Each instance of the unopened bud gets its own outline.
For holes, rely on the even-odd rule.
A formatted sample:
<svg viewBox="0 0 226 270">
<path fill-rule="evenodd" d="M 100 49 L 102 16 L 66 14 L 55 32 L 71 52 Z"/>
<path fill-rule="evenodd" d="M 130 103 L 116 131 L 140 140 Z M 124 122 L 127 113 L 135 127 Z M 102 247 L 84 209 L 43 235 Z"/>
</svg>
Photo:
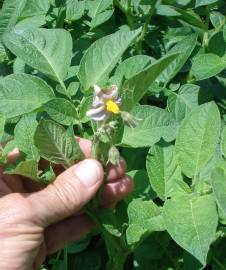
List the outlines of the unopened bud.
<svg viewBox="0 0 226 270">
<path fill-rule="evenodd" d="M 120 154 L 118 150 L 115 146 L 112 146 L 109 151 L 108 154 L 108 162 L 109 162 L 114 165 L 115 165 L 119 164 L 120 160 Z"/>
<path fill-rule="evenodd" d="M 130 128 L 134 128 L 139 124 L 137 123 L 143 119 L 141 119 L 135 117 L 131 114 L 127 112 L 123 111 L 121 112 L 121 116 L 125 125 L 129 126 Z"/>
</svg>

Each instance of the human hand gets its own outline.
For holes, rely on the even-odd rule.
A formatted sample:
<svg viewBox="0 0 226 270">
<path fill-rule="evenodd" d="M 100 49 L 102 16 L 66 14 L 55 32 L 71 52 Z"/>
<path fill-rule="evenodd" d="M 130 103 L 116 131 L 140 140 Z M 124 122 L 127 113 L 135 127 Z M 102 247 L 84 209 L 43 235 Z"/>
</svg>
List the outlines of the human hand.
<svg viewBox="0 0 226 270">
<path fill-rule="evenodd" d="M 84 139 L 78 139 L 79 144 L 87 159 L 76 164 L 67 170 L 62 172 L 59 167 L 55 169 L 59 174 L 54 182 L 46 187 L 40 185 L 24 178 L 14 175 L 5 175 L 0 167 L 0 241 L 1 245 L 0 256 L 0 270 L 25 270 L 38 269 L 47 255 L 52 253 L 63 247 L 68 242 L 77 240 L 82 236 L 90 231 L 94 226 L 90 219 L 83 213 L 75 215 L 95 194 L 103 182 L 103 168 L 99 162 L 89 158 L 91 153 L 91 142 Z M 133 187 L 131 179 L 125 175 L 126 165 L 123 159 L 118 166 L 109 166 L 108 171 L 108 181 L 104 187 L 101 200 L 103 206 L 111 205 L 130 193 Z M 9 163 L 18 157 L 18 151 L 14 151 L 9 156 Z"/>
</svg>

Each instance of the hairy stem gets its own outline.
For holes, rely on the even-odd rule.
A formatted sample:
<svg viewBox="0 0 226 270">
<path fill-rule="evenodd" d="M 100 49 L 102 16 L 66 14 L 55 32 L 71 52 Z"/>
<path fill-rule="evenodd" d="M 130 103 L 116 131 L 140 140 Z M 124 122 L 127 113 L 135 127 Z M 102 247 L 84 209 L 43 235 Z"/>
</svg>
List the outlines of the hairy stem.
<svg viewBox="0 0 226 270">
<path fill-rule="evenodd" d="M 126 16 L 127 23 L 129 26 L 131 30 L 135 29 L 135 22 L 133 17 L 131 13 L 131 2 L 132 1 L 128 0 L 127 3 L 126 7 L 125 7 L 121 4 L 119 0 L 114 0 L 114 6 L 118 8 L 123 14 L 124 12 L 125 18 Z"/>
</svg>

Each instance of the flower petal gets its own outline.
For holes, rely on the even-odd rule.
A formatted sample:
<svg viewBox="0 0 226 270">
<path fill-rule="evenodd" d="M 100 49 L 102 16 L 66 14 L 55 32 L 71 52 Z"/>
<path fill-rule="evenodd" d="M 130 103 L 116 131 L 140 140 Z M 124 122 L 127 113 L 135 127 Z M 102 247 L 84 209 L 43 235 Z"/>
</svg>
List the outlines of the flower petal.
<svg viewBox="0 0 226 270">
<path fill-rule="evenodd" d="M 92 119 L 96 121 L 101 121 L 107 119 L 109 115 L 105 110 L 105 106 L 101 106 L 101 107 L 93 109 L 91 109 L 88 111 L 87 111 L 86 115 Z"/>
<path fill-rule="evenodd" d="M 98 85 L 94 84 L 93 88 L 94 86 L 94 89 L 95 95 L 99 95 L 102 91 L 102 90 Z"/>
<path fill-rule="evenodd" d="M 103 106 L 104 104 L 104 100 L 98 96 L 95 96 L 93 101 L 92 106 L 93 108 L 97 108 Z"/>
<path fill-rule="evenodd" d="M 117 99 L 118 97 L 118 87 L 116 85 L 112 85 L 112 86 L 104 91 L 103 92 L 103 98 L 106 99 Z"/>
</svg>

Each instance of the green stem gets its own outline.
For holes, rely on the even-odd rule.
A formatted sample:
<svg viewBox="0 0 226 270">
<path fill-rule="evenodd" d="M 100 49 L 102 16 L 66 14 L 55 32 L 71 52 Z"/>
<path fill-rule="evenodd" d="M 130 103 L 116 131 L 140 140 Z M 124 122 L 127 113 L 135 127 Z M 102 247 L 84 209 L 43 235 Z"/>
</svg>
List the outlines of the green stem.
<svg viewBox="0 0 226 270">
<path fill-rule="evenodd" d="M 93 209 L 90 205 L 85 207 L 85 211 L 95 223 L 98 229 L 102 232 L 105 237 L 105 238 L 110 246 L 115 248 L 119 253 L 124 252 L 124 247 L 122 245 L 121 241 L 117 241 L 119 240 L 116 238 L 107 231 L 99 219 L 97 215 L 96 215 L 92 213 L 96 211 L 97 210 Z"/>
<path fill-rule="evenodd" d="M 62 80 L 60 79 L 58 80 L 61 86 L 64 90 L 66 96 L 71 100 L 71 96 L 68 94 L 66 86 Z"/>
<path fill-rule="evenodd" d="M 142 52 L 142 44 L 148 31 L 148 26 L 152 17 L 154 12 L 154 8 L 151 8 L 151 10 L 149 14 L 150 15 L 147 15 L 146 19 L 142 28 L 142 31 L 140 35 L 135 44 L 135 47 L 138 54 L 141 54 Z"/>
<path fill-rule="evenodd" d="M 64 16 L 65 18 L 64 11 L 65 13 L 65 8 L 62 4 L 62 6 L 60 6 L 57 19 L 56 24 L 56 28 L 63 28 L 64 24 L 64 18 L 65 20 Z"/>
<path fill-rule="evenodd" d="M 85 207 L 85 211 L 87 214 L 93 221 L 102 234 L 103 234 L 108 254 L 109 260 L 109 261 L 106 267 L 107 270 L 123 270 L 124 264 L 126 260 L 128 255 L 128 251 L 126 250 L 126 246 L 123 238 L 117 237 L 111 234 L 105 227 L 102 223 L 101 219 L 97 213 L 97 209 L 99 205 L 100 199 L 99 201 L 104 186 L 101 187 L 101 188 L 94 199 Z M 99 139 L 96 134 L 95 136 L 94 134 L 92 145 L 93 143 L 92 157 L 98 159 L 100 158 L 100 155 L 101 147 L 99 143 Z M 101 127 L 105 126 L 105 122 L 101 123 Z M 107 175 L 105 172 L 105 179 L 104 179 L 106 182 Z"/>
<path fill-rule="evenodd" d="M 124 12 L 125 18 L 126 16 L 127 23 L 129 26 L 131 30 L 135 29 L 135 24 L 134 19 L 130 11 L 131 1 L 129 0 L 127 2 L 126 8 L 121 4 L 119 0 L 114 0 L 114 6 L 118 8 L 123 14 Z"/>
<path fill-rule="evenodd" d="M 78 125 L 78 129 L 81 137 L 85 136 L 84 135 L 84 131 L 85 133 L 83 126 L 81 122 L 79 121 Z"/>
<path fill-rule="evenodd" d="M 59 250 L 57 253 L 57 255 L 55 259 L 55 260 L 57 263 L 54 263 L 53 267 L 50 269 L 55 270 L 55 268 L 56 268 L 61 255 L 62 251 L 63 250 Z"/>
<path fill-rule="evenodd" d="M 219 268 L 219 269 L 224 270 L 226 270 L 226 267 L 214 256 L 212 256 L 213 261 L 216 263 Z"/>
<path fill-rule="evenodd" d="M 207 14 L 205 24 L 205 32 L 204 32 L 202 45 L 205 51 L 207 47 L 209 42 L 209 38 L 208 34 L 209 36 L 208 32 L 209 30 L 210 14 L 208 6 L 207 9 Z"/>
<path fill-rule="evenodd" d="M 68 268 L 68 255 L 67 246 L 65 246 L 64 249 L 64 269 L 67 270 Z"/>
<path fill-rule="evenodd" d="M 193 77 L 192 72 L 192 70 L 190 70 L 186 78 L 186 83 L 190 84 L 194 84 L 196 81 L 197 80 Z"/>
<path fill-rule="evenodd" d="M 114 2 L 113 2 L 115 6 L 125 14 L 127 11 L 120 2 L 119 0 L 114 0 Z"/>
</svg>

